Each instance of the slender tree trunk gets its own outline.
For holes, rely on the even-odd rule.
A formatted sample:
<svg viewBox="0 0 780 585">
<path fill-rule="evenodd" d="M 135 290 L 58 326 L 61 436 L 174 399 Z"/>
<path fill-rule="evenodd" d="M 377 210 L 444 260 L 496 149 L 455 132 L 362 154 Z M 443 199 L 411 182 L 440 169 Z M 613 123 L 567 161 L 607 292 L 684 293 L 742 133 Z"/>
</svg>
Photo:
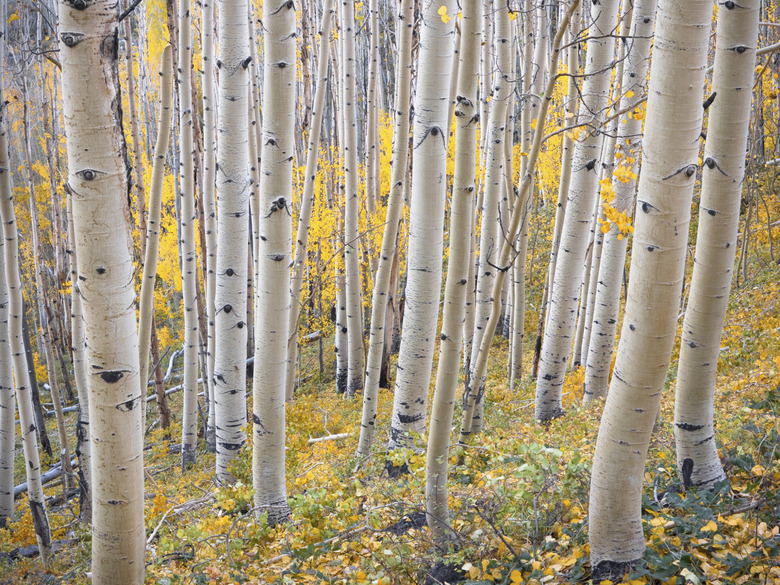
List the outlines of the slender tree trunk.
<svg viewBox="0 0 780 585">
<path fill-rule="evenodd" d="M 715 100 L 710 108 L 703 162 L 701 195 L 695 259 L 687 307 L 683 324 L 675 403 L 675 436 L 678 470 L 685 487 L 696 486 L 708 487 L 725 478 L 714 437 L 713 406 L 718 356 L 733 274 L 745 162 L 745 148 L 749 126 L 751 97 L 749 89 L 753 81 L 758 30 L 759 1 L 723 5 L 718 13 L 717 42 L 712 87 Z"/>
<path fill-rule="evenodd" d="M 20 274 L 17 229 L 13 201 L 6 130 L 4 84 L 0 83 L 0 135 L 0 220 L 2 224 L 5 277 L 6 287 L 0 290 L 7 290 L 8 300 L 8 335 L 21 431 L 28 488 L 28 497 L 36 538 L 43 563 L 48 564 L 51 554 L 51 534 L 41 480 L 39 455 L 36 440 L 36 424 L 34 420 L 30 378 L 28 374 L 22 327 L 23 315 L 23 296 Z M 6 0 L 0 0 L 0 71 L 4 70 L 6 27 Z M 13 423 L 11 429 L 12 441 L 15 434 Z M 13 403 L 10 408 L 13 417 Z M 11 509 L 13 504 L 11 494 Z"/>
<path fill-rule="evenodd" d="M 234 479 L 227 468 L 245 442 L 246 412 L 246 373 L 245 362 L 247 339 L 247 281 L 249 226 L 248 222 L 250 182 L 248 152 L 248 70 L 250 55 L 246 0 L 231 1 L 219 0 L 219 60 L 217 64 L 220 71 L 218 124 L 217 181 L 219 200 L 217 259 L 217 283 L 215 301 L 215 365 L 214 370 L 216 418 L 217 477 L 220 482 L 230 482 Z"/>
<path fill-rule="evenodd" d="M 390 448 L 408 445 L 411 432 L 424 433 L 441 287 L 444 208 L 446 192 L 446 157 L 449 132 L 447 122 L 453 53 L 453 39 L 456 10 L 454 1 L 446 0 L 440 4 L 432 3 L 423 6 L 421 12 L 420 50 L 417 89 L 414 105 L 415 119 L 413 142 L 415 161 L 412 172 L 405 314 L 395 389 L 390 438 Z"/>
<path fill-rule="evenodd" d="M 591 482 L 589 520 L 590 548 L 594 582 L 603 579 L 621 580 L 625 571 L 644 554 L 645 544 L 641 515 L 641 494 L 647 449 L 658 411 L 674 342 L 678 311 L 687 247 L 690 207 L 697 170 L 697 160 L 702 117 L 702 96 L 713 3 L 706 1 L 662 0 L 659 4 L 644 137 L 642 170 L 639 187 L 628 296 L 615 369 L 603 414 L 595 451 Z"/>
<path fill-rule="evenodd" d="M 617 165 L 610 178 L 615 200 L 609 202 L 603 201 L 602 206 L 607 204 L 620 215 L 615 214 L 608 224 L 602 224 L 602 230 L 609 226 L 604 238 L 594 309 L 593 322 L 584 383 L 584 401 L 606 396 L 617 325 L 622 280 L 629 232 L 634 229 L 626 223 L 632 217 L 636 191 L 636 173 L 640 156 L 642 116 L 634 115 L 637 107 L 641 108 L 639 101 L 644 98 L 651 40 L 655 21 L 656 0 L 637 0 L 633 12 L 633 21 L 622 81 L 620 86 L 623 97 L 617 106 L 618 111 L 634 105 L 625 115 L 621 115 L 617 127 L 619 132 Z M 622 220 L 625 224 L 619 225 L 615 220 Z"/>
<path fill-rule="evenodd" d="M 407 169 L 410 125 L 409 111 L 412 63 L 411 59 L 414 1 L 406 0 L 400 5 L 397 24 L 399 61 L 400 65 L 397 77 L 394 111 L 393 149 L 390 185 L 382 244 L 372 295 L 368 357 L 365 377 L 360 438 L 357 453 L 359 457 L 369 456 L 375 432 L 378 392 L 383 355 L 389 355 L 389 344 L 385 343 L 389 297 L 393 297 L 394 293 L 390 286 L 397 253 L 397 239 L 403 201 L 404 177 Z"/>
<path fill-rule="evenodd" d="M 312 106 L 310 132 L 308 141 L 306 167 L 303 192 L 297 230 L 297 239 L 291 281 L 291 306 L 289 321 L 289 335 L 286 380 L 286 397 L 288 401 L 292 399 L 298 350 L 298 324 L 301 311 L 301 298 L 303 293 L 304 277 L 308 247 L 309 229 L 314 202 L 322 123 L 322 118 L 328 84 L 328 72 L 331 22 L 333 18 L 333 0 L 325 0 L 320 28 L 320 49 L 318 54 L 317 79 L 314 101 Z"/>
<path fill-rule="evenodd" d="M 296 16 L 293 4 L 284 0 L 270 9 L 267 5 L 264 17 L 264 55 L 265 79 L 263 95 L 263 109 L 264 119 L 262 140 L 260 198 L 258 217 L 260 236 L 258 259 L 259 276 L 256 291 L 256 320 L 255 365 L 253 381 L 253 479 L 255 491 L 255 504 L 260 512 L 266 512 L 269 524 L 273 525 L 285 521 L 289 516 L 285 478 L 285 379 L 287 364 L 288 330 L 290 305 L 291 223 L 290 205 L 292 192 L 296 89 L 296 43 L 295 38 Z"/>
<path fill-rule="evenodd" d="M 0 255 L 0 528 L 5 528 L 7 521 L 13 521 L 14 503 L 14 468 L 15 446 L 15 396 L 13 374 L 13 365 L 9 334 L 9 295 L 5 273 L 5 244 L 3 240 L 0 244 Z M 5 175 L 9 172 L 7 165 L 7 153 L 3 126 L 0 130 L 0 146 L 3 150 L 0 154 L 0 174 Z M 0 19 L 5 20 L 4 6 L 0 2 Z M 0 43 L 0 49 L 4 51 L 4 46 Z M 0 32 L 5 33 L 4 29 L 0 27 Z M 5 181 L 4 175 L 0 181 Z"/>
<path fill-rule="evenodd" d="M 433 402 L 426 460 L 426 509 L 429 527 L 435 543 L 441 547 L 451 538 L 450 532 L 447 481 L 450 438 L 454 406 L 460 371 L 459 365 L 462 343 L 470 258 L 471 239 L 461 236 L 470 233 L 476 188 L 477 121 L 478 116 L 477 86 L 481 38 L 482 2 L 473 2 L 464 6 L 461 23 L 461 41 L 456 104 L 455 157 L 448 265 L 441 335 L 441 344 Z M 505 5 L 497 14 L 498 21 L 509 20 L 508 9 Z"/>
<path fill-rule="evenodd" d="M 587 233 L 590 227 L 595 199 L 598 189 L 598 173 L 602 136 L 596 129 L 602 122 L 609 92 L 610 72 L 609 65 L 614 56 L 614 42 L 610 34 L 616 23 L 618 4 L 617 0 L 604 0 L 590 8 L 593 18 L 587 48 L 587 59 L 583 92 L 583 107 L 590 117 L 589 123 L 595 129 L 575 144 L 572 167 L 572 176 L 553 281 L 554 285 L 550 298 L 548 322 L 554 326 L 545 328 L 540 361 L 540 371 L 537 379 L 535 419 L 545 422 L 563 414 L 561 392 L 576 323 L 577 305 L 583 278 Z"/>
<path fill-rule="evenodd" d="M 355 0 L 342 0 L 341 25 L 340 37 L 341 41 L 343 65 L 342 74 L 343 78 L 342 87 L 344 103 L 344 139 L 345 231 L 344 238 L 347 326 L 348 348 L 348 364 L 347 397 L 352 398 L 363 386 L 364 363 L 363 356 L 362 323 L 362 306 L 360 300 L 360 287 L 358 218 L 360 211 L 359 203 L 357 149 L 357 118 L 356 101 L 357 97 L 355 55 L 355 19 L 354 8 Z"/>
</svg>

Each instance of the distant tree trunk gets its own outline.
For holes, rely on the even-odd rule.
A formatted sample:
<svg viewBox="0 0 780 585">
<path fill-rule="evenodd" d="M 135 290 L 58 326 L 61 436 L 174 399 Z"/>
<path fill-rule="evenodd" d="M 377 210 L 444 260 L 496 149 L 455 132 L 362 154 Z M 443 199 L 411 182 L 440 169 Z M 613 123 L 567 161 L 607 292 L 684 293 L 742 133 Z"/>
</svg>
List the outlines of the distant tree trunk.
<svg viewBox="0 0 780 585">
<path fill-rule="evenodd" d="M 15 414 L 16 410 L 13 374 L 13 361 L 9 337 L 9 292 L 6 282 L 4 240 L 0 244 L 0 316 L 0 528 L 5 528 L 7 521 L 13 521 L 14 503 Z M 0 181 L 5 181 L 5 177 L 9 172 L 7 165 L 7 148 L 5 142 L 4 121 L 0 121 L 3 125 L 0 129 L 0 172 Z M 5 18 L 4 5 L 0 4 L 0 27 L 4 26 Z M 4 46 L 0 43 L 0 50 L 4 50 Z M 0 33 L 4 33 L 4 29 L 0 28 Z"/>
<path fill-rule="evenodd" d="M 631 217 L 636 193 L 636 172 L 639 166 L 641 140 L 642 116 L 634 116 L 635 107 L 641 107 L 639 101 L 644 99 L 651 41 L 655 20 L 656 0 L 637 0 L 633 12 L 633 24 L 629 36 L 631 40 L 627 53 L 620 87 L 623 96 L 618 106 L 621 110 L 632 104 L 636 106 L 620 117 L 617 125 L 619 136 L 616 172 L 612 173 L 611 181 L 615 199 L 609 204 L 627 219 Z M 583 397 L 585 402 L 600 396 L 606 396 L 618 317 L 622 281 L 629 233 L 628 226 L 619 226 L 611 220 L 604 238 L 594 310 L 591 338 L 586 365 Z"/>
<path fill-rule="evenodd" d="M 759 0 L 752 0 L 737 4 L 723 4 L 718 13 L 717 39 L 712 89 L 715 99 L 709 110 L 706 140 L 703 159 L 701 195 L 695 258 L 688 303 L 683 323 L 675 402 L 675 436 L 678 471 L 685 487 L 696 486 L 708 487 L 725 478 L 714 437 L 713 407 L 717 362 L 733 273 L 745 164 L 745 150 L 750 118 L 751 92 L 747 90 L 753 83 L 759 12 Z"/>
<path fill-rule="evenodd" d="M 583 278 L 587 244 L 586 240 L 591 221 L 595 199 L 598 192 L 598 172 L 602 141 L 602 134 L 594 130 L 576 143 L 573 158 L 571 183 L 558 252 L 553 287 L 550 297 L 548 323 L 553 325 L 545 328 L 536 389 L 535 419 L 546 421 L 563 414 L 561 392 L 576 323 L 577 305 Z M 582 93 L 584 109 L 590 116 L 589 123 L 595 130 L 602 122 L 609 93 L 610 71 L 609 66 L 614 56 L 614 41 L 610 34 L 616 25 L 618 0 L 604 0 L 590 8 L 594 15 L 587 47 L 587 59 Z"/>
<path fill-rule="evenodd" d="M 477 121 L 478 115 L 477 87 L 481 36 L 482 2 L 473 2 L 464 6 L 461 23 L 461 41 L 455 116 L 455 158 L 448 266 L 442 322 L 441 346 L 433 401 L 426 462 L 426 509 L 429 527 L 435 543 L 441 547 L 451 539 L 447 487 L 449 449 L 454 405 L 460 370 L 459 366 L 462 344 L 466 294 L 469 284 L 468 278 L 471 241 L 461 235 L 470 233 L 476 188 Z M 508 10 L 506 5 L 498 10 L 497 19 L 509 21 Z"/>
<path fill-rule="evenodd" d="M 620 581 L 628 568 L 642 557 L 645 547 L 641 510 L 641 496 L 646 455 L 659 407 L 674 342 L 687 247 L 691 200 L 696 179 L 704 79 L 712 14 L 712 2 L 667 0 L 659 3 L 654 42 L 653 64 L 650 76 L 645 131 L 642 145 L 643 157 L 637 199 L 637 209 L 627 301 L 615 368 L 602 418 L 594 456 L 590 494 L 589 527 L 591 559 L 594 583 L 604 579 Z"/>
<path fill-rule="evenodd" d="M 217 477 L 220 482 L 232 482 L 234 478 L 228 471 L 228 466 L 246 441 L 246 401 L 247 291 L 249 224 L 248 220 L 250 183 L 248 152 L 248 69 L 250 55 L 246 0 L 235 1 L 219 0 L 219 58 L 217 65 L 220 71 L 218 124 L 217 181 L 219 200 L 217 259 L 217 281 L 215 301 L 215 364 L 214 368 L 216 419 Z"/>
<path fill-rule="evenodd" d="M 264 53 L 263 124 L 258 221 L 260 236 L 258 255 L 258 279 L 255 294 L 256 318 L 255 365 L 253 379 L 253 483 L 255 491 L 254 501 L 259 513 L 267 512 L 268 524 L 273 525 L 285 521 L 289 516 L 285 475 L 285 378 L 287 367 L 288 330 L 290 309 L 291 219 L 290 209 L 293 191 L 293 166 L 296 89 L 296 14 L 293 4 L 285 0 L 271 9 L 267 6 L 264 16 Z"/>
<path fill-rule="evenodd" d="M 179 116 L 180 185 L 181 234 L 180 243 L 181 251 L 182 290 L 184 315 L 184 330 L 182 443 L 181 462 L 182 471 L 196 462 L 197 433 L 198 351 L 198 314 L 196 300 L 196 277 L 197 263 L 195 233 L 196 210 L 195 206 L 193 125 L 194 121 L 191 88 L 192 47 L 191 34 L 191 9 L 189 0 L 179 0 L 178 33 L 178 62 Z"/>
<path fill-rule="evenodd" d="M 65 0 L 59 6 L 63 93 L 63 108 L 68 151 L 68 189 L 72 198 L 79 287 L 82 296 L 85 328 L 93 465 L 92 584 L 119 584 L 142 583 L 144 578 L 144 522 L 142 402 L 133 280 L 133 254 L 124 141 L 119 101 L 118 48 L 118 5 L 99 0 L 81 9 Z"/>
<path fill-rule="evenodd" d="M 167 155 L 172 115 L 172 78 L 173 74 L 172 49 L 169 44 L 163 51 L 161 61 L 161 81 L 158 130 L 155 148 L 148 206 L 148 216 L 145 251 L 139 306 L 139 348 L 141 375 L 140 380 L 142 395 L 146 397 L 150 344 L 150 335 L 152 347 L 156 344 L 156 335 L 154 331 L 154 290 L 157 274 L 162 197 L 166 153 Z M 167 403 L 158 396 L 157 404 L 162 428 L 168 428 Z M 153 356 L 158 352 L 152 351 Z M 145 413 L 146 407 L 141 409 Z"/>
<path fill-rule="evenodd" d="M 393 448 L 408 445 L 412 431 L 421 434 L 425 431 L 428 392 L 430 381 L 441 288 L 444 210 L 446 194 L 446 164 L 450 79 L 453 68 L 453 39 L 456 10 L 454 1 L 446 0 L 442 4 L 430 3 L 423 6 L 421 12 L 420 52 L 416 94 L 414 103 L 415 121 L 413 140 L 415 158 L 412 175 L 405 314 L 395 389 L 389 446 Z"/>
<path fill-rule="evenodd" d="M 390 348 L 387 339 L 388 296 L 394 296 L 391 282 L 393 269 L 396 264 L 399 224 L 403 202 L 404 177 L 407 170 L 410 122 L 409 111 L 412 63 L 411 57 L 414 1 L 406 0 L 400 4 L 397 24 L 399 63 L 394 104 L 393 148 L 390 185 L 382 244 L 372 294 L 368 357 L 365 375 L 361 429 L 357 455 L 363 457 L 369 456 L 376 428 L 377 400 L 383 356 L 389 356 Z"/>
<path fill-rule="evenodd" d="M 325 0 L 320 28 L 320 49 L 318 55 L 315 96 L 311 111 L 311 121 L 307 152 L 306 169 L 304 179 L 304 186 L 297 230 L 297 239 L 291 279 L 291 306 L 289 322 L 289 336 L 286 381 L 286 397 L 288 401 L 292 399 L 298 351 L 298 326 L 301 309 L 308 244 L 310 222 L 314 201 L 323 113 L 328 82 L 328 71 L 331 22 L 333 18 L 333 0 Z"/>
</svg>

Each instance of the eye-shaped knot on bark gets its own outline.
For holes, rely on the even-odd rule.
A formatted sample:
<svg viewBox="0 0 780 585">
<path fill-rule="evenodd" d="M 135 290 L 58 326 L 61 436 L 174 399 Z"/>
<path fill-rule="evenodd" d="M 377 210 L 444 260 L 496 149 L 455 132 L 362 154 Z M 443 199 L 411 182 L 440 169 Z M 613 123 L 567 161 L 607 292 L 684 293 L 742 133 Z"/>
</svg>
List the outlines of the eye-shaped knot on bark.
<svg viewBox="0 0 780 585">
<path fill-rule="evenodd" d="M 72 48 L 74 47 L 84 40 L 85 36 L 84 34 L 75 32 L 63 32 L 60 36 L 62 43 L 67 47 Z"/>
<path fill-rule="evenodd" d="M 282 9 L 286 9 L 290 10 L 294 9 L 294 4 L 293 0 L 287 0 L 283 2 L 279 5 L 279 6 L 275 11 L 271 12 L 271 16 L 279 13 Z"/>
<path fill-rule="evenodd" d="M 418 143 L 415 147 L 415 149 L 419 147 L 428 137 L 429 135 L 434 137 L 441 136 L 442 144 L 446 151 L 446 141 L 443 133 L 440 127 L 436 126 L 430 126 L 424 133 L 422 137 Z"/>
<path fill-rule="evenodd" d="M 731 47 L 727 50 L 734 51 L 739 54 L 743 53 L 749 49 L 750 48 L 744 45 L 739 45 L 734 47 Z"/>
<path fill-rule="evenodd" d="M 703 162 L 706 167 L 711 170 L 716 169 L 724 176 L 728 177 L 727 173 L 722 170 L 719 166 L 716 161 L 713 157 L 707 157 Z"/>
<path fill-rule="evenodd" d="M 65 5 L 77 10 L 84 10 L 96 1 L 94 0 L 62 0 Z"/>
<path fill-rule="evenodd" d="M 693 163 L 682 167 L 673 173 L 663 178 L 664 181 L 669 179 L 681 173 L 685 175 L 685 177 L 689 178 L 693 177 L 698 169 L 697 165 Z"/>
<path fill-rule="evenodd" d="M 287 206 L 287 203 L 285 197 L 279 197 L 274 200 L 271 204 L 269 213 L 263 218 L 267 218 L 277 211 L 283 209 L 291 216 L 290 212 Z"/>
<path fill-rule="evenodd" d="M 93 169 L 84 169 L 75 173 L 78 177 L 85 181 L 92 181 L 98 178 L 99 175 L 102 174 L 101 172 Z"/>
<path fill-rule="evenodd" d="M 252 58 L 253 57 L 249 56 L 241 62 L 241 66 L 245 69 L 247 69 L 252 60 Z"/>
</svg>

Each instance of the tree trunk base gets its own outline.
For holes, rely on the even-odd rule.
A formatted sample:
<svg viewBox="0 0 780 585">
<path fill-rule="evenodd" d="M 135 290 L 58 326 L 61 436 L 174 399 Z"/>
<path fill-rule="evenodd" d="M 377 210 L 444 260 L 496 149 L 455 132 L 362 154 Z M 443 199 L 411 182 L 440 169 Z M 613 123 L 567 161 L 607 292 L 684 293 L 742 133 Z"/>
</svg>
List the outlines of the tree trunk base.
<svg viewBox="0 0 780 585">
<path fill-rule="evenodd" d="M 623 581 L 625 575 L 631 571 L 637 561 L 617 562 L 606 560 L 602 561 L 595 566 L 592 571 L 592 579 L 593 583 L 599 583 L 604 580 L 609 580 L 616 584 Z"/>
</svg>

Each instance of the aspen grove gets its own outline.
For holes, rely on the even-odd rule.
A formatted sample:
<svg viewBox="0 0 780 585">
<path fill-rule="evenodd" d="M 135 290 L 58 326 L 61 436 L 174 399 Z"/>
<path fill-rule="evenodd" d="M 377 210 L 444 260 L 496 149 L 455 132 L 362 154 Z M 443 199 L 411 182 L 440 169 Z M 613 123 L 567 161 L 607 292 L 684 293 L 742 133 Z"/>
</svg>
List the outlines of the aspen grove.
<svg viewBox="0 0 780 585">
<path fill-rule="evenodd" d="M 124 585 L 315 584 L 780 584 L 780 214 L 780 4 L 767 0 L 0 0 L 0 583 Z"/>
</svg>

